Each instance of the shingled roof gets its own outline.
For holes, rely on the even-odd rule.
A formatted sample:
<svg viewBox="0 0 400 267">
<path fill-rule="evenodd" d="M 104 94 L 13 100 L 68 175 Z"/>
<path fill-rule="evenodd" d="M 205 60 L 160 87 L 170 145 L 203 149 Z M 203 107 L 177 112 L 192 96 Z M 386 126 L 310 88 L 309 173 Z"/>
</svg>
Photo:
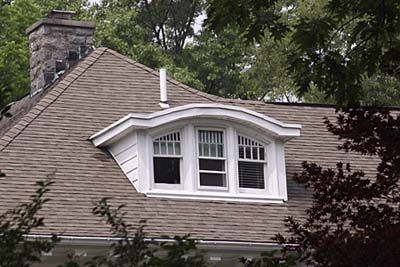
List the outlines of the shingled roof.
<svg viewBox="0 0 400 267">
<path fill-rule="evenodd" d="M 48 196 L 51 200 L 42 211 L 47 226 L 36 231 L 37 234 L 57 233 L 67 236 L 102 237 L 110 236 L 109 227 L 90 213 L 94 202 L 104 197 L 111 197 L 113 204 L 126 204 L 127 220 L 134 225 L 143 219 L 147 220 L 147 232 L 153 237 L 181 235 L 191 233 L 195 239 L 227 241 L 269 242 L 276 233 L 284 231 L 283 219 L 289 215 L 301 217 L 310 202 L 310 194 L 293 181 L 293 174 L 301 169 L 301 161 L 312 161 L 330 167 L 338 161 L 350 161 L 367 172 L 374 172 L 374 162 L 369 158 L 337 152 L 338 139 L 328 132 L 323 122 L 324 117 L 334 118 L 335 112 L 332 107 L 325 107 L 301 105 L 287 105 L 227 99 L 203 93 L 173 80 L 168 81 L 170 106 L 174 107 L 192 103 L 216 102 L 245 107 L 287 123 L 297 123 L 302 125 L 301 136 L 288 142 L 285 148 L 288 183 L 288 202 L 281 204 L 246 203 L 223 201 L 206 201 L 158 198 L 149 198 L 137 192 L 107 151 L 96 148 L 87 138 L 131 112 L 149 113 L 161 110 L 159 103 L 159 78 L 158 73 L 107 48 L 98 48 L 59 81 L 24 115 L 0 138 L 0 168 L 7 176 L 0 179 L 0 212 L 13 207 L 18 203 L 26 201 L 35 189 L 34 182 L 52 174 L 54 183 Z"/>
</svg>

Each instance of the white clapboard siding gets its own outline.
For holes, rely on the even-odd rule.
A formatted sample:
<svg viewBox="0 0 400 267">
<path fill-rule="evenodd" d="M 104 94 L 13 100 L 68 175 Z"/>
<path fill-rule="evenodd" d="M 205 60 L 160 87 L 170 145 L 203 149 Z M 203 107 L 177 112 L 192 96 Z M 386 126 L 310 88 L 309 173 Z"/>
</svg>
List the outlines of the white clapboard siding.
<svg viewBox="0 0 400 267">
<path fill-rule="evenodd" d="M 128 177 L 131 182 L 138 191 L 139 186 L 138 175 L 138 169 L 135 169 L 133 170 L 127 174 Z"/>
<path fill-rule="evenodd" d="M 127 174 L 133 170 L 137 169 L 138 165 L 138 159 L 137 155 L 134 155 L 133 157 L 121 163 L 119 163 L 121 167 L 125 174 Z"/>
<path fill-rule="evenodd" d="M 137 134 L 134 132 L 125 136 L 116 142 L 112 143 L 108 148 L 110 152 L 122 170 L 127 176 L 133 185 L 137 188 L 138 182 L 137 172 L 138 166 L 137 139 Z"/>
<path fill-rule="evenodd" d="M 121 164 L 123 164 L 127 161 L 128 161 L 134 157 L 138 156 L 137 155 L 137 144 L 132 144 L 124 150 L 117 154 L 114 154 L 115 159 Z"/>
<path fill-rule="evenodd" d="M 114 155 L 117 155 L 128 148 L 129 147 L 137 144 L 137 136 L 136 132 L 133 132 L 126 135 L 117 141 L 112 143 L 108 148 L 110 152 Z"/>
</svg>

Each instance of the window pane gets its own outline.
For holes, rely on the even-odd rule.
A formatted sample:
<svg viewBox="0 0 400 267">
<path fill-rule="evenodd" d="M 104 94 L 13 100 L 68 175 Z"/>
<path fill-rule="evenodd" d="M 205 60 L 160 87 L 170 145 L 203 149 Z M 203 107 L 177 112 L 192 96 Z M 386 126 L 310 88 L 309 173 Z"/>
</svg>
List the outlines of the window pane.
<svg viewBox="0 0 400 267">
<path fill-rule="evenodd" d="M 225 161 L 223 160 L 213 160 L 205 159 L 201 159 L 199 160 L 200 170 L 220 171 L 225 171 Z"/>
<path fill-rule="evenodd" d="M 171 155 L 175 155 L 174 150 L 174 144 L 172 143 L 168 143 L 167 145 L 168 153 L 166 154 Z"/>
<path fill-rule="evenodd" d="M 213 157 L 217 157 L 216 148 L 216 144 L 210 144 L 210 156 Z"/>
<path fill-rule="evenodd" d="M 226 187 L 226 185 L 225 174 L 221 174 L 205 173 L 200 173 L 200 185 L 203 186 L 213 186 Z"/>
<path fill-rule="evenodd" d="M 154 149 L 154 154 L 159 155 L 160 153 L 160 151 L 159 142 L 155 142 L 153 143 Z"/>
<path fill-rule="evenodd" d="M 264 145 L 256 141 L 244 136 L 238 135 L 239 159 L 254 160 L 265 160 L 264 153 Z"/>
<path fill-rule="evenodd" d="M 246 147 L 245 150 L 245 158 L 247 159 L 251 159 L 251 151 L 250 147 Z"/>
<path fill-rule="evenodd" d="M 160 158 L 154 157 L 153 163 L 154 167 L 154 179 L 155 183 L 177 184 L 180 184 L 180 159 L 178 158 Z"/>
<path fill-rule="evenodd" d="M 223 157 L 223 145 L 219 144 L 218 146 L 217 144 L 217 152 L 218 150 L 217 156 L 219 157 Z"/>
<path fill-rule="evenodd" d="M 175 143 L 175 151 L 176 155 L 180 155 L 181 153 L 180 147 L 180 143 Z"/>
<path fill-rule="evenodd" d="M 209 150 L 210 152 L 209 145 L 210 144 L 203 144 L 204 155 L 203 156 L 209 157 L 210 155 Z"/>
<path fill-rule="evenodd" d="M 172 133 L 165 135 L 153 140 L 154 155 L 163 155 L 165 156 L 170 155 L 174 155 L 178 156 L 181 155 L 180 142 L 180 133 L 178 132 L 174 132 L 176 133 Z"/>
<path fill-rule="evenodd" d="M 247 162 L 239 161 L 239 184 L 240 188 L 248 188 L 263 189 L 265 188 L 264 181 L 264 163 L 254 162 Z"/>
<path fill-rule="evenodd" d="M 240 159 L 244 159 L 244 147 L 243 146 L 239 146 L 239 157 Z"/>
<path fill-rule="evenodd" d="M 163 142 L 161 144 L 161 152 L 160 150 L 161 154 L 162 155 L 167 155 L 166 148 L 166 144 L 167 143 Z"/>
<path fill-rule="evenodd" d="M 223 157 L 224 154 L 223 149 L 223 142 L 224 144 L 223 135 L 223 131 L 201 130 L 198 131 L 199 152 L 199 156 L 206 157 Z"/>
<path fill-rule="evenodd" d="M 259 159 L 258 154 L 258 148 L 257 147 L 253 147 L 252 150 L 252 159 L 258 160 Z"/>
<path fill-rule="evenodd" d="M 264 157 L 265 152 L 263 147 L 260 147 L 260 153 L 259 151 L 260 155 L 260 160 L 264 160 L 265 156 Z"/>
</svg>

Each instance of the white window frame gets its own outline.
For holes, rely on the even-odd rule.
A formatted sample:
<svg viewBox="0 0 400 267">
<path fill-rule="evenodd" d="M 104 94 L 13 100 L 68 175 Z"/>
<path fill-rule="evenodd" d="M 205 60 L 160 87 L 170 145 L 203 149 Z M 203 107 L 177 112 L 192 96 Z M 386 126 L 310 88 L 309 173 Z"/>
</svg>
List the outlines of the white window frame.
<svg viewBox="0 0 400 267">
<path fill-rule="evenodd" d="M 213 127 L 195 126 L 194 131 L 195 135 L 196 151 L 195 149 L 196 167 L 197 178 L 196 185 L 198 190 L 211 191 L 229 191 L 229 173 L 228 169 L 227 144 L 227 132 L 226 128 L 222 127 Z M 200 185 L 200 159 L 220 160 L 224 160 L 224 166 L 225 172 L 211 171 L 208 173 L 216 173 L 225 174 L 225 180 L 226 184 L 224 187 L 216 186 L 204 186 Z M 224 157 L 208 157 L 200 156 L 199 149 L 199 130 L 208 131 L 219 131 L 223 133 L 223 151 Z M 207 173 L 207 171 L 202 171 L 203 173 Z"/>
<path fill-rule="evenodd" d="M 140 192 L 144 193 L 150 197 L 160 197 L 190 199 L 225 200 L 248 202 L 281 203 L 287 199 L 286 194 L 286 181 L 277 181 L 280 179 L 286 179 L 285 174 L 284 157 L 282 157 L 283 166 L 276 166 L 279 160 L 279 156 L 283 156 L 283 146 L 281 146 L 282 151 L 276 149 L 276 144 L 280 142 L 279 140 L 271 137 L 264 133 L 246 126 L 223 120 L 209 119 L 198 119 L 194 121 L 179 121 L 162 127 L 158 127 L 149 131 L 140 131 L 144 134 L 138 134 L 139 138 L 139 158 L 141 169 L 138 177 L 148 177 L 151 179 L 142 179 L 139 183 Z M 208 186 L 200 186 L 199 164 L 198 153 L 198 130 L 213 130 L 222 131 L 224 136 L 224 158 L 225 162 L 226 180 L 226 187 Z M 168 184 L 154 183 L 153 149 L 153 140 L 158 137 L 174 132 L 180 132 L 181 138 L 181 156 L 180 171 L 181 179 L 180 184 Z M 243 135 L 255 140 L 264 145 L 266 165 L 264 178 L 265 180 L 265 189 L 239 188 L 238 163 L 239 158 L 238 149 L 238 135 Z M 144 145 L 140 145 L 141 141 Z M 276 154 L 280 151 L 280 155 Z"/>
<path fill-rule="evenodd" d="M 183 190 L 183 167 L 184 151 L 182 147 L 183 145 L 183 132 L 181 128 L 174 129 L 170 129 L 167 131 L 162 131 L 164 132 L 158 131 L 154 133 L 149 134 L 151 142 L 151 150 L 150 155 L 151 157 L 149 161 L 151 175 L 150 180 L 151 188 L 157 189 L 178 190 Z M 180 183 L 178 184 L 155 183 L 154 167 L 154 157 L 176 158 L 180 158 Z M 180 152 L 181 152 L 179 156 L 173 155 L 155 155 L 153 146 L 155 139 L 171 134 L 172 133 L 180 133 Z"/>
<path fill-rule="evenodd" d="M 237 149 L 236 158 L 237 165 L 236 163 L 237 171 L 237 186 L 240 193 L 244 193 L 263 194 L 268 193 L 268 182 L 270 174 L 269 175 L 268 168 L 268 159 L 270 158 L 268 154 L 268 147 L 271 143 L 270 141 L 269 144 L 268 144 L 263 141 L 260 140 L 252 135 L 247 134 L 249 133 L 237 132 L 236 135 L 236 145 Z M 264 187 L 263 189 L 259 188 L 241 188 L 240 186 L 239 175 L 239 161 L 246 162 L 254 162 L 263 163 L 264 179 Z M 264 149 L 264 160 L 258 160 L 240 159 L 239 154 L 239 150 L 238 137 L 240 136 L 252 140 L 259 143 Z"/>
<path fill-rule="evenodd" d="M 301 125 L 284 123 L 261 113 L 240 106 L 217 103 L 194 103 L 175 107 L 151 113 L 131 113 L 96 133 L 89 138 L 95 147 L 102 147 L 106 148 L 137 191 L 149 197 L 163 197 L 189 199 L 224 200 L 246 202 L 281 203 L 287 200 L 286 170 L 284 144 L 293 138 L 300 136 Z M 198 166 L 194 149 L 197 150 L 195 126 L 205 127 L 222 127 L 226 129 L 225 138 L 227 182 L 228 191 L 202 191 L 196 186 L 197 180 Z M 237 131 L 266 143 L 267 176 L 266 193 L 250 193 L 242 192 L 238 189 L 237 148 Z M 181 145 L 183 162 L 181 166 L 181 186 L 171 189 L 163 188 L 154 188 L 153 161 L 153 138 L 159 133 L 164 133 L 169 130 L 174 130 L 181 129 Z"/>
</svg>

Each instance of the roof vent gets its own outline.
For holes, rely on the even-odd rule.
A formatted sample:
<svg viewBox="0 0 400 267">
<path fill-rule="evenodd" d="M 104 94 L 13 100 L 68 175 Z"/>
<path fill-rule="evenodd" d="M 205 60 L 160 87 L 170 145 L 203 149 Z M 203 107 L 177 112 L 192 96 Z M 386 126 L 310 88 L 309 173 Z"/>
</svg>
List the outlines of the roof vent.
<svg viewBox="0 0 400 267">
<path fill-rule="evenodd" d="M 160 69 L 160 106 L 163 108 L 169 108 L 168 100 L 167 87 L 167 75 L 166 70 L 167 69 L 164 68 Z"/>
</svg>

